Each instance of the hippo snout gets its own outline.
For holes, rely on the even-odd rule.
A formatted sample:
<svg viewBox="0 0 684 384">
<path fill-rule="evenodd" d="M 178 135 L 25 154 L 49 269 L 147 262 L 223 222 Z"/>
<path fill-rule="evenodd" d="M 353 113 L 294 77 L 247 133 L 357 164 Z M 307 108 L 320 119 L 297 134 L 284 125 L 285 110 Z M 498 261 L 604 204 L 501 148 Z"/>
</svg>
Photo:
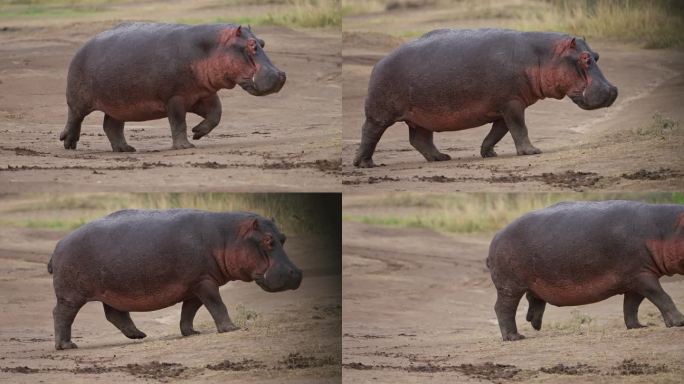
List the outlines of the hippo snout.
<svg viewBox="0 0 684 384">
<path fill-rule="evenodd" d="M 301 269 L 294 267 L 296 268 L 291 268 L 289 272 L 290 278 L 290 288 L 288 289 L 296 290 L 301 284 L 302 279 L 303 277 L 303 273 Z"/>
<path fill-rule="evenodd" d="M 249 83 L 245 85 L 241 84 L 241 86 L 251 94 L 255 96 L 263 96 L 279 92 L 285 84 L 286 78 L 286 73 L 276 68 L 263 68 L 255 74 Z"/>
</svg>

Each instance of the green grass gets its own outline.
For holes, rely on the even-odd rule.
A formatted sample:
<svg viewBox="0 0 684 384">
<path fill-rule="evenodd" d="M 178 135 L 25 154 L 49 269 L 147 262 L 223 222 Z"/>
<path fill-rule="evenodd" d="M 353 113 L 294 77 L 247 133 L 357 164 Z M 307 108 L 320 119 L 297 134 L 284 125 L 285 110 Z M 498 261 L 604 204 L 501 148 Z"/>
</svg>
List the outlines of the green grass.
<svg viewBox="0 0 684 384">
<path fill-rule="evenodd" d="M 574 334 L 580 334 L 586 329 L 596 324 L 595 319 L 586 314 L 582 314 L 579 310 L 571 310 L 571 317 L 565 321 L 561 322 L 556 322 L 549 324 L 549 328 L 555 330 L 565 331 L 569 331 Z"/>
<path fill-rule="evenodd" d="M 521 215 L 530 211 L 546 207 L 561 201 L 574 200 L 596 200 L 619 199 L 637 200 L 655 203 L 671 203 L 684 204 L 684 193 L 618 194 L 527 193 L 523 194 L 512 193 L 478 194 L 420 194 L 404 193 L 382 194 L 367 197 L 345 198 L 343 220 L 383 226 L 403 228 L 426 228 L 444 232 L 457 233 L 491 233 L 500 229 Z"/>
<path fill-rule="evenodd" d="M 666 140 L 675 135 L 680 135 L 684 134 L 684 130 L 680 124 L 679 120 L 675 120 L 665 117 L 658 112 L 657 112 L 652 115 L 652 120 L 650 125 L 643 127 L 639 127 L 632 130 L 634 134 L 641 136 L 654 136 Z"/>
<path fill-rule="evenodd" d="M 4 1 L 0 0 L 0 19 L 25 18 L 56 17 L 72 17 L 85 16 L 94 13 L 105 11 L 112 2 L 104 0 L 16 0 Z"/>
<path fill-rule="evenodd" d="M 268 194 L 193 193 L 140 193 L 138 194 L 86 194 L 68 195 L 52 194 L 26 195 L 16 199 L 6 198 L 0 201 L 0 226 L 63 230 L 72 230 L 92 220 L 106 215 L 117 210 L 130 208 L 147 209 L 191 208 L 212 211 L 250 211 L 275 220 L 282 230 L 291 233 L 327 233 L 333 230 L 337 230 L 336 223 L 339 219 L 339 197 L 332 194 L 300 194 L 296 193 Z"/>
<path fill-rule="evenodd" d="M 278 7 L 276 11 L 268 12 L 264 15 L 248 17 L 242 16 L 233 17 L 221 16 L 210 20 L 194 18 L 186 18 L 175 20 L 178 22 L 190 24 L 194 24 L 210 22 L 219 23 L 231 23 L 256 26 L 277 26 L 311 28 L 340 27 L 342 22 L 339 0 L 290 0 L 286 2 L 284 7 Z"/>
</svg>

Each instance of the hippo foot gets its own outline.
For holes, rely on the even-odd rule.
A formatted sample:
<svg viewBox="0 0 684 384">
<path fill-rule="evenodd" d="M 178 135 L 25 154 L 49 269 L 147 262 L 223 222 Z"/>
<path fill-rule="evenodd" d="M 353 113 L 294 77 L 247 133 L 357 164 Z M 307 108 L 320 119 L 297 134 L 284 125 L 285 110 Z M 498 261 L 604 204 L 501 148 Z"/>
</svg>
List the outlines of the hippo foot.
<svg viewBox="0 0 684 384">
<path fill-rule="evenodd" d="M 135 152 L 136 150 L 135 148 L 125 143 L 123 144 L 112 145 L 112 150 L 115 152 Z"/>
<path fill-rule="evenodd" d="M 222 325 L 217 327 L 218 333 L 223 333 L 235 331 L 240 329 L 241 328 L 231 323 L 229 324 Z"/>
<path fill-rule="evenodd" d="M 639 323 L 635 323 L 637 324 L 628 324 L 626 325 L 627 329 L 633 329 L 646 328 L 646 326 Z"/>
<path fill-rule="evenodd" d="M 70 149 L 75 150 L 77 146 L 78 139 L 74 139 L 69 133 L 69 132 L 65 130 L 60 135 L 60 140 L 64 142 L 64 148 L 66 149 Z"/>
<path fill-rule="evenodd" d="M 520 155 L 531 155 L 538 154 L 542 153 L 542 151 L 535 147 L 530 145 L 530 146 L 525 147 L 517 149 L 517 154 Z"/>
<path fill-rule="evenodd" d="M 192 138 L 193 140 L 197 140 L 203 137 L 209 133 L 212 129 L 203 128 L 200 123 L 200 125 L 196 126 L 197 127 L 192 128 L 192 132 L 194 133 Z"/>
<path fill-rule="evenodd" d="M 493 148 L 482 148 L 481 151 L 481 157 L 485 158 L 490 157 L 496 157 L 497 155 L 497 154 Z"/>
<path fill-rule="evenodd" d="M 522 335 L 518 333 L 511 333 L 513 334 L 508 334 L 503 337 L 503 340 L 506 341 L 513 341 L 525 339 L 525 336 Z"/>
<path fill-rule="evenodd" d="M 76 349 L 77 347 L 78 346 L 74 343 L 70 341 L 60 341 L 62 342 L 58 342 L 54 345 L 57 350 Z"/>
<path fill-rule="evenodd" d="M 184 336 L 190 336 L 200 334 L 200 332 L 191 328 L 189 329 L 181 329 L 181 334 Z"/>
<path fill-rule="evenodd" d="M 448 154 L 437 152 L 438 153 L 427 155 L 429 156 L 425 156 L 427 161 L 431 162 L 436 161 L 446 161 L 451 160 L 451 158 Z"/>
<path fill-rule="evenodd" d="M 173 143 L 172 148 L 173 149 L 183 149 L 194 148 L 195 146 L 191 143 L 187 141 L 183 142 L 181 142 Z"/>
<path fill-rule="evenodd" d="M 130 331 L 126 331 L 128 332 L 124 333 L 125 336 L 131 339 L 141 339 L 146 337 L 147 335 L 143 332 L 136 329 L 137 330 Z"/>
<path fill-rule="evenodd" d="M 358 158 L 354 160 L 353 165 L 359 168 L 372 168 L 376 166 L 373 161 L 372 159 L 362 159 Z"/>
<path fill-rule="evenodd" d="M 673 320 L 669 320 L 669 319 L 665 321 L 666 327 L 680 327 L 684 326 L 684 317 Z"/>
</svg>

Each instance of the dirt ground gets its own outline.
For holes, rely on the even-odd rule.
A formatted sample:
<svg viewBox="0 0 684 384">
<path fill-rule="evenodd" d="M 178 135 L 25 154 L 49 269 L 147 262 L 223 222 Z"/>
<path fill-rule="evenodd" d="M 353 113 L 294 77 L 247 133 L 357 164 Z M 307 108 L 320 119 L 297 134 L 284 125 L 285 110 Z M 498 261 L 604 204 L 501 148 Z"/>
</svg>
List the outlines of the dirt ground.
<svg viewBox="0 0 684 384">
<path fill-rule="evenodd" d="M 675 50 L 646 50 L 633 45 L 589 39 L 590 46 L 601 54 L 600 66 L 605 76 L 620 89 L 618 99 L 611 108 L 592 111 L 583 111 L 569 100 L 543 99 L 526 110 L 526 119 L 532 143 L 543 151 L 541 155 L 517 156 L 511 137 L 507 135 L 497 146 L 498 158 L 481 159 L 479 152 L 480 146 L 492 125 L 456 132 L 435 133 L 435 143 L 440 150 L 451 155 L 452 161 L 429 163 L 409 144 L 407 126 L 400 122 L 388 129 L 380 141 L 373 161 L 382 166 L 372 169 L 357 169 L 351 163 L 360 140 L 361 128 L 364 119 L 363 106 L 372 65 L 406 40 L 395 36 L 446 27 L 457 28 L 494 27 L 502 25 L 501 19 L 458 19 L 449 8 L 416 7 L 388 12 L 345 17 L 343 23 L 343 182 L 346 191 L 364 192 L 381 190 L 414 191 L 474 191 L 653 190 L 678 190 L 684 186 L 684 130 L 681 124 L 684 119 L 681 98 L 684 93 L 684 52 Z M 680 124 L 674 129 L 662 129 L 662 122 L 653 124 L 659 116 Z"/>
<path fill-rule="evenodd" d="M 640 306 L 640 319 L 648 328 L 627 331 L 622 320 L 622 295 L 595 304 L 561 308 L 547 305 L 541 332 L 534 331 L 525 318 L 528 303 L 522 299 L 517 315 L 518 327 L 526 339 L 514 342 L 502 342 L 493 308 L 496 294 L 485 264 L 490 235 L 445 235 L 430 230 L 389 228 L 344 221 L 343 260 L 343 376 L 345 382 L 364 383 L 484 382 L 581 383 L 680 383 L 684 370 L 684 329 L 665 327 L 658 311 L 649 301 Z M 660 279 L 663 286 L 680 308 L 684 308 L 684 277 Z M 345 206 L 345 214 L 369 214 L 366 206 L 361 213 Z"/>
<path fill-rule="evenodd" d="M 232 319 L 243 328 L 235 332 L 217 334 L 213 321 L 205 308 L 201 308 L 195 321 L 195 328 L 202 334 L 183 338 L 179 329 L 181 304 L 158 311 L 131 314 L 136 325 L 149 336 L 142 340 L 129 340 L 107 321 L 100 302 L 89 303 L 79 312 L 73 327 L 74 342 L 80 347 L 74 350 L 58 351 L 54 349 L 52 311 L 55 301 L 51 277 L 46 270 L 46 264 L 57 240 L 64 236 L 65 232 L 20 228 L 3 228 L 0 234 L 0 327 L 0 381 L 16 383 L 49 382 L 53 383 L 112 382 L 183 382 L 336 383 L 340 383 L 341 279 L 338 268 L 323 260 L 331 260 L 329 245 L 295 236 L 288 238 L 286 250 L 293 261 L 304 270 L 305 277 L 299 290 L 277 293 L 266 293 L 254 284 L 231 282 L 220 289 Z"/>
<path fill-rule="evenodd" d="M 58 137 L 66 121 L 65 87 L 68 64 L 75 51 L 92 36 L 123 21 L 134 20 L 180 21 L 187 20 L 212 20 L 221 15 L 265 15 L 269 6 L 228 5 L 215 0 L 201 0 L 190 2 L 171 1 L 127 2 L 106 6 L 96 12 L 56 17 L 39 16 L 0 19 L 0 179 L 0 192 L 33 191 L 193 191 L 202 190 L 225 191 L 336 191 L 340 189 L 341 69 L 339 29 L 312 29 L 296 30 L 278 27 L 252 27 L 258 36 L 267 42 L 266 51 L 273 63 L 288 74 L 288 81 L 280 93 L 259 98 L 250 95 L 238 88 L 219 92 L 223 108 L 222 122 L 206 137 L 194 142 L 195 149 L 171 150 L 171 137 L 167 119 L 127 123 L 125 131 L 128 142 L 138 150 L 134 153 L 113 153 L 102 128 L 103 113 L 95 111 L 85 119 L 77 151 L 66 151 Z M 202 118 L 188 114 L 188 127 L 195 126 Z"/>
</svg>

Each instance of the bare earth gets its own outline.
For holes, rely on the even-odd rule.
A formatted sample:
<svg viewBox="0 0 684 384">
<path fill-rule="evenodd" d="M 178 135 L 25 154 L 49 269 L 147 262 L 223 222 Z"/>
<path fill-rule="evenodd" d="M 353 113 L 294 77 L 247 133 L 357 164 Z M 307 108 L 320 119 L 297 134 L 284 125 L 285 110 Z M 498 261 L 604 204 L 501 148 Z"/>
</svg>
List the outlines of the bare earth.
<svg viewBox="0 0 684 384">
<path fill-rule="evenodd" d="M 222 287 L 221 293 L 233 320 L 244 328 L 234 332 L 218 334 L 209 313 L 202 306 L 195 321 L 195 328 L 202 334 L 183 338 L 179 329 L 181 304 L 158 311 L 131 314 L 136 325 L 149 336 L 142 340 L 129 340 L 107 321 L 100 302 L 89 302 L 79 313 L 73 327 L 74 342 L 80 347 L 74 350 L 58 351 L 54 350 L 52 311 L 55 301 L 51 277 L 46 270 L 46 264 L 57 240 L 65 233 L 45 230 L 5 228 L 0 235 L 0 365 L 0 382 L 31 383 L 41 381 L 54 383 L 119 382 L 129 383 L 182 381 L 191 382 L 302 383 L 340 383 L 341 277 L 337 268 L 324 261 L 334 259 L 326 256 L 327 247 L 299 237 L 288 239 L 286 249 L 291 259 L 304 270 L 305 277 L 299 290 L 277 293 L 266 293 L 254 284 L 232 282 Z"/>
<path fill-rule="evenodd" d="M 262 14 L 267 11 L 259 7 L 236 6 L 227 13 L 225 4 L 217 11 L 215 1 L 202 0 L 197 2 L 174 2 L 172 7 L 164 2 L 126 3 L 74 19 L 57 18 L 0 20 L 0 43 L 0 192 L 52 190 L 57 191 L 222 191 L 336 191 L 340 189 L 341 67 L 339 30 L 295 30 L 277 27 L 252 27 L 258 36 L 267 42 L 266 50 L 273 63 L 288 74 L 288 81 L 280 93 L 263 97 L 254 97 L 239 88 L 219 92 L 223 108 L 222 122 L 206 137 L 194 142 L 195 149 L 171 150 L 170 128 L 166 119 L 144 122 L 127 122 L 125 132 L 129 143 L 138 150 L 134 153 L 113 153 L 102 128 L 103 113 L 95 111 L 85 119 L 77 152 L 65 150 L 58 138 L 66 120 L 65 88 L 68 65 L 75 51 L 92 36 L 125 20 L 150 20 L 173 21 L 186 18 L 203 17 L 210 19 L 226 14 L 241 15 Z M 188 126 L 192 127 L 202 119 L 188 113 Z"/>
<path fill-rule="evenodd" d="M 597 383 L 679 383 L 684 373 L 684 328 L 665 328 L 658 310 L 648 301 L 640 307 L 640 319 L 648 328 L 627 331 L 622 320 L 622 295 L 591 305 L 563 308 L 547 306 L 541 331 L 536 332 L 525 319 L 527 300 L 521 301 L 517 318 L 519 331 L 528 338 L 515 342 L 502 342 L 493 308 L 496 294 L 485 264 L 490 236 L 449 236 L 423 229 L 392 229 L 345 221 L 343 247 L 343 374 L 345 382 L 354 383 L 464 383 L 468 382 Z M 684 308 L 684 278 L 661 278 L 663 286 L 680 308 Z"/>
<path fill-rule="evenodd" d="M 449 9 L 420 9 L 389 12 L 382 16 L 378 14 L 346 17 L 343 26 L 343 182 L 346 191 L 364 192 L 381 190 L 412 191 L 480 191 L 653 190 L 667 191 L 680 190 L 684 185 L 684 111 L 681 107 L 681 98 L 684 93 L 684 52 L 672 50 L 649 50 L 613 42 L 588 40 L 591 47 L 601 54 L 600 66 L 605 76 L 620 89 L 618 99 L 611 108 L 592 111 L 583 111 L 569 100 L 543 99 L 525 111 L 532 143 L 543 151 L 541 155 L 517 156 L 511 137 L 507 135 L 497 146 L 498 158 L 481 159 L 479 152 L 481 143 L 492 125 L 455 132 L 435 133 L 435 143 L 440 150 L 451 155 L 452 161 L 429 163 L 409 144 L 407 126 L 402 122 L 388 128 L 379 143 L 373 160 L 382 166 L 371 169 L 357 169 L 351 163 L 359 142 L 364 115 L 363 106 L 372 65 L 402 43 L 403 39 L 383 34 L 389 31 L 396 34 L 443 27 L 462 28 L 496 26 L 499 20 L 460 20 L 456 23 L 449 21 Z M 656 113 L 679 123 L 678 129 L 654 133 L 651 127 Z"/>
</svg>

